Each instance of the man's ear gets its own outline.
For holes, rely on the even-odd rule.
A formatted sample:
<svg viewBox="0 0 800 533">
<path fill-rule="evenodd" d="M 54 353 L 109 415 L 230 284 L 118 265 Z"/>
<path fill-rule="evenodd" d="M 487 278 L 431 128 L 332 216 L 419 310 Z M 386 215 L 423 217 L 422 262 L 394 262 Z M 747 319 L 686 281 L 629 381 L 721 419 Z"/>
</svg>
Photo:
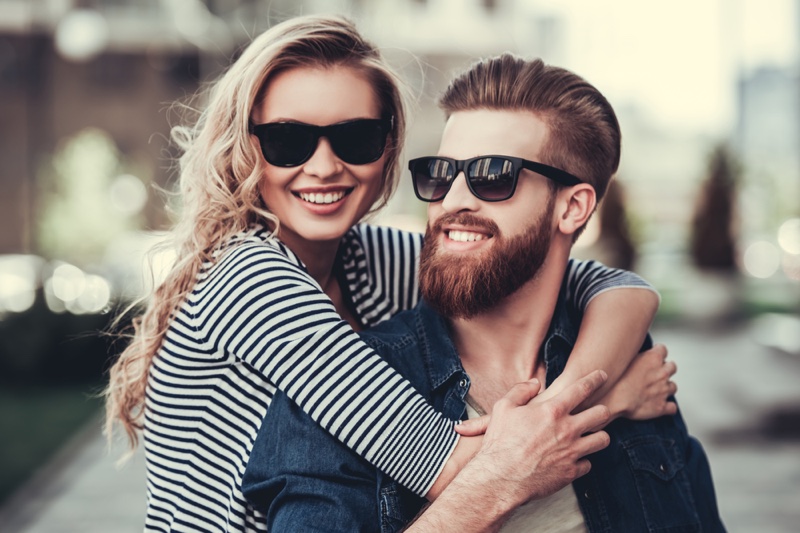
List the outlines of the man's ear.
<svg viewBox="0 0 800 533">
<path fill-rule="evenodd" d="M 569 235 L 573 234 L 586 224 L 596 207 L 596 194 L 594 189 L 590 184 L 581 183 L 566 190 L 562 191 L 562 201 L 565 202 L 565 208 L 562 212 L 559 222 L 559 230 L 563 233 Z"/>
</svg>

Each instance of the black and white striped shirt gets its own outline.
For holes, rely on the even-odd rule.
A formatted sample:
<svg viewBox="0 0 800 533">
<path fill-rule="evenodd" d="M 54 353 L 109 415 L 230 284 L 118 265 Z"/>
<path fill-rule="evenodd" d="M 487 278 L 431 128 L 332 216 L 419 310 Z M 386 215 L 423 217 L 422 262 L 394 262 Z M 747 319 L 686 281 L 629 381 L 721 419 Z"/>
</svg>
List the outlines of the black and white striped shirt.
<svg viewBox="0 0 800 533">
<path fill-rule="evenodd" d="M 374 465 L 420 495 L 428 491 L 458 441 L 451 422 L 432 409 L 413 388 L 368 347 L 338 314 L 329 298 L 307 272 L 297 256 L 260 226 L 234 238 L 200 274 L 196 285 L 175 316 L 150 370 L 145 409 L 145 445 L 148 505 L 145 530 L 152 531 L 264 531 L 264 519 L 247 504 L 241 492 L 241 480 L 260 425 L 276 388 L 282 390 L 319 424 Z M 343 238 L 337 267 L 346 281 L 343 291 L 352 299 L 354 313 L 365 326 L 373 326 L 418 302 L 417 269 L 422 236 L 384 227 L 358 225 Z M 583 309 L 593 296 L 612 287 L 650 287 L 637 275 L 596 264 L 571 261 L 567 281 L 572 301 Z"/>
</svg>

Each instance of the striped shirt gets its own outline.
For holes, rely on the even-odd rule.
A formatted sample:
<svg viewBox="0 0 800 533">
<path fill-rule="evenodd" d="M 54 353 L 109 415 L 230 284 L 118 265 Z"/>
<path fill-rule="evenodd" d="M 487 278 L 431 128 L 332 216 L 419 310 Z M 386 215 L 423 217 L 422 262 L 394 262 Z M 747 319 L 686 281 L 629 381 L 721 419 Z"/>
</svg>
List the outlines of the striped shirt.
<svg viewBox="0 0 800 533">
<path fill-rule="evenodd" d="M 337 313 L 334 306 L 294 253 L 260 226 L 237 236 L 199 273 L 197 283 L 173 319 L 151 367 L 145 402 L 145 452 L 147 467 L 147 531 L 263 531 L 265 520 L 244 501 L 240 483 L 256 436 L 275 389 L 281 389 L 327 431 L 376 466 L 419 495 L 427 493 L 458 440 L 452 422 L 433 410 L 413 388 L 370 349 Z M 342 239 L 336 268 L 345 296 L 353 302 L 352 311 L 365 327 L 373 326 L 418 302 L 417 270 L 422 236 L 386 227 L 358 225 Z M 619 287 L 650 287 L 637 275 L 590 262 L 571 261 L 567 279 L 571 301 L 582 308 L 601 291 Z"/>
</svg>

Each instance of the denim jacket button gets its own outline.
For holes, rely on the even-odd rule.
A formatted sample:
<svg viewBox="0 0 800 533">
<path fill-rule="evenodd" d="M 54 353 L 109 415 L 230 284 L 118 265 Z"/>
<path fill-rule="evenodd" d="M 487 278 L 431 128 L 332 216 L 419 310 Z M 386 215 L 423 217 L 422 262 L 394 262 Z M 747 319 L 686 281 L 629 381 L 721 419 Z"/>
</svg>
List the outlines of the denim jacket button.
<svg viewBox="0 0 800 533">
<path fill-rule="evenodd" d="M 665 473 L 666 473 L 667 470 L 664 464 L 663 463 L 659 465 L 659 468 L 660 472 Z"/>
<path fill-rule="evenodd" d="M 467 384 L 467 380 L 466 378 L 462 378 L 459 382 L 459 387 L 463 389 L 464 388 L 466 388 Z"/>
<path fill-rule="evenodd" d="M 591 500 L 592 495 L 590 491 L 590 490 L 587 489 L 584 493 L 584 498 L 587 500 Z"/>
</svg>

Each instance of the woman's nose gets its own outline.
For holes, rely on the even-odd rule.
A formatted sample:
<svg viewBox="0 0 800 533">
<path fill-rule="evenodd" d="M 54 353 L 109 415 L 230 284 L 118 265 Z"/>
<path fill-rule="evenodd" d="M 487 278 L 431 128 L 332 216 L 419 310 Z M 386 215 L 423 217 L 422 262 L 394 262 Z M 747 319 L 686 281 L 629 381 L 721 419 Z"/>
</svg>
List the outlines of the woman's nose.
<svg viewBox="0 0 800 533">
<path fill-rule="evenodd" d="M 305 162 L 303 170 L 306 174 L 318 177 L 323 179 L 337 175 L 343 170 L 343 164 L 333 150 L 329 140 L 325 137 L 321 137 L 318 142 L 316 149 L 308 161 Z"/>
</svg>

